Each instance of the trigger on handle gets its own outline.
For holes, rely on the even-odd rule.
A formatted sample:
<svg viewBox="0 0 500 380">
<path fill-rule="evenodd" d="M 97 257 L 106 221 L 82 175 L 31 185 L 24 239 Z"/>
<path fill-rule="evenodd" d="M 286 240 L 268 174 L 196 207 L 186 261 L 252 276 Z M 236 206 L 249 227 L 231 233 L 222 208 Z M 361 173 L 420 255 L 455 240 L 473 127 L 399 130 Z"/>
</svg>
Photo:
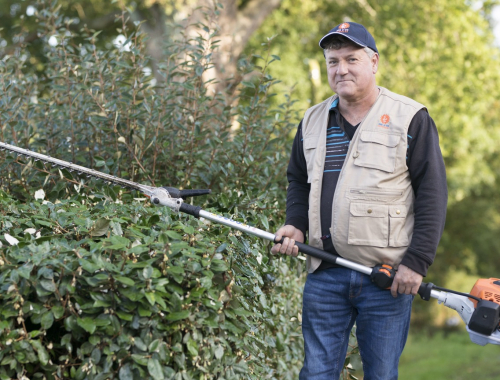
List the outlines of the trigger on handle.
<svg viewBox="0 0 500 380">
<path fill-rule="evenodd" d="M 372 282 L 380 288 L 382 289 L 386 289 L 390 288 L 393 282 L 396 272 L 392 266 L 385 264 L 376 265 L 372 270 L 370 277 Z"/>
</svg>

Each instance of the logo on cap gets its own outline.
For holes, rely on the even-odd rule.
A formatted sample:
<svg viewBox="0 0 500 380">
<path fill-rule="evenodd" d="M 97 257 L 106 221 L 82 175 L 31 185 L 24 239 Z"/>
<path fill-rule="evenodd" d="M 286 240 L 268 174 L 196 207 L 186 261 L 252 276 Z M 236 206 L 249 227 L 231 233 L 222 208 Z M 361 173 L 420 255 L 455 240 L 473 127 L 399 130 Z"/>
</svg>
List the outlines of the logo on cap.
<svg viewBox="0 0 500 380">
<path fill-rule="evenodd" d="M 345 22 L 341 24 L 338 27 L 337 32 L 341 32 L 346 33 L 349 31 L 350 24 Z"/>
</svg>

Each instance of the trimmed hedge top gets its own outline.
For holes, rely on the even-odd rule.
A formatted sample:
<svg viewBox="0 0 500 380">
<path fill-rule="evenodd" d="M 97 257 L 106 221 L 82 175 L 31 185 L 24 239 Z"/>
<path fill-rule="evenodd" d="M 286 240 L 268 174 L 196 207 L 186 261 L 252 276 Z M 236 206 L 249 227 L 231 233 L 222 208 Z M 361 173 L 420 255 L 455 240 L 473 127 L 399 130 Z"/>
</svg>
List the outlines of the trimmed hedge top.
<svg viewBox="0 0 500 380">
<path fill-rule="evenodd" d="M 2 253 L 0 257 L 0 278 L 2 301 L 0 308 L 0 379 L 6 379 L 26 375 L 30 378 L 53 378 L 98 379 L 117 378 L 189 379 L 294 378 L 301 359 L 301 342 L 299 321 L 300 295 L 296 275 L 289 276 L 287 264 L 280 258 L 272 259 L 261 241 L 234 234 L 227 228 L 179 215 L 173 215 L 167 208 L 155 208 L 140 201 L 123 204 L 115 203 L 106 196 L 77 196 L 58 202 L 19 204 L 5 193 L 0 191 Z"/>
</svg>

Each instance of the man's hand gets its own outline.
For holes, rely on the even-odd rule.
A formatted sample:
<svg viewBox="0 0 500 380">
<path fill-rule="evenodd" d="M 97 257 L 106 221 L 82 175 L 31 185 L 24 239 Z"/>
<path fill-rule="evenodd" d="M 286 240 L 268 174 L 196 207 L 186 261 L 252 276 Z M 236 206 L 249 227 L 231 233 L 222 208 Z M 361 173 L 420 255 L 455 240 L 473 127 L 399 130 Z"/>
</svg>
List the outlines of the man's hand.
<svg viewBox="0 0 500 380">
<path fill-rule="evenodd" d="M 423 278 L 423 276 L 419 274 L 407 267 L 403 265 L 399 265 L 398 269 L 391 287 L 391 293 L 393 297 L 397 297 L 398 293 L 401 294 L 409 294 L 416 295 L 418 291 Z"/>
<path fill-rule="evenodd" d="M 281 240 L 282 237 L 285 237 L 283 244 L 275 244 L 271 250 L 271 253 L 275 254 L 280 253 L 289 255 L 294 256 L 298 256 L 298 247 L 294 245 L 296 241 L 302 243 L 304 242 L 304 235 L 301 230 L 298 229 L 291 225 L 285 225 L 278 230 L 275 235 L 277 240 Z"/>
</svg>

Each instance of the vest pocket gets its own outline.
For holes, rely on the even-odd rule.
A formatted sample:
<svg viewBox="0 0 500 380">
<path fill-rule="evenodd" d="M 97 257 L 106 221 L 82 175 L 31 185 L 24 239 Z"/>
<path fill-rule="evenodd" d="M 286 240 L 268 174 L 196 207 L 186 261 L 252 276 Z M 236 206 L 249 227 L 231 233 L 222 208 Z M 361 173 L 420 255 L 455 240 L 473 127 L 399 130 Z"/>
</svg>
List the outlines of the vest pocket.
<svg viewBox="0 0 500 380">
<path fill-rule="evenodd" d="M 378 169 L 386 172 L 393 173 L 395 169 L 396 163 L 397 147 L 401 139 L 401 134 L 391 134 L 372 131 L 361 131 L 360 139 L 353 154 L 355 165 L 370 168 Z"/>
<path fill-rule="evenodd" d="M 389 247 L 403 247 L 409 245 L 409 238 L 407 233 L 404 227 L 406 222 L 407 210 L 405 205 L 390 205 L 389 208 L 389 220 L 390 230 Z"/>
<path fill-rule="evenodd" d="M 389 230 L 388 205 L 384 205 L 376 204 L 351 202 L 350 207 L 348 238 L 348 244 L 355 245 L 364 245 L 378 247 L 387 247 L 389 238 Z"/>
</svg>

